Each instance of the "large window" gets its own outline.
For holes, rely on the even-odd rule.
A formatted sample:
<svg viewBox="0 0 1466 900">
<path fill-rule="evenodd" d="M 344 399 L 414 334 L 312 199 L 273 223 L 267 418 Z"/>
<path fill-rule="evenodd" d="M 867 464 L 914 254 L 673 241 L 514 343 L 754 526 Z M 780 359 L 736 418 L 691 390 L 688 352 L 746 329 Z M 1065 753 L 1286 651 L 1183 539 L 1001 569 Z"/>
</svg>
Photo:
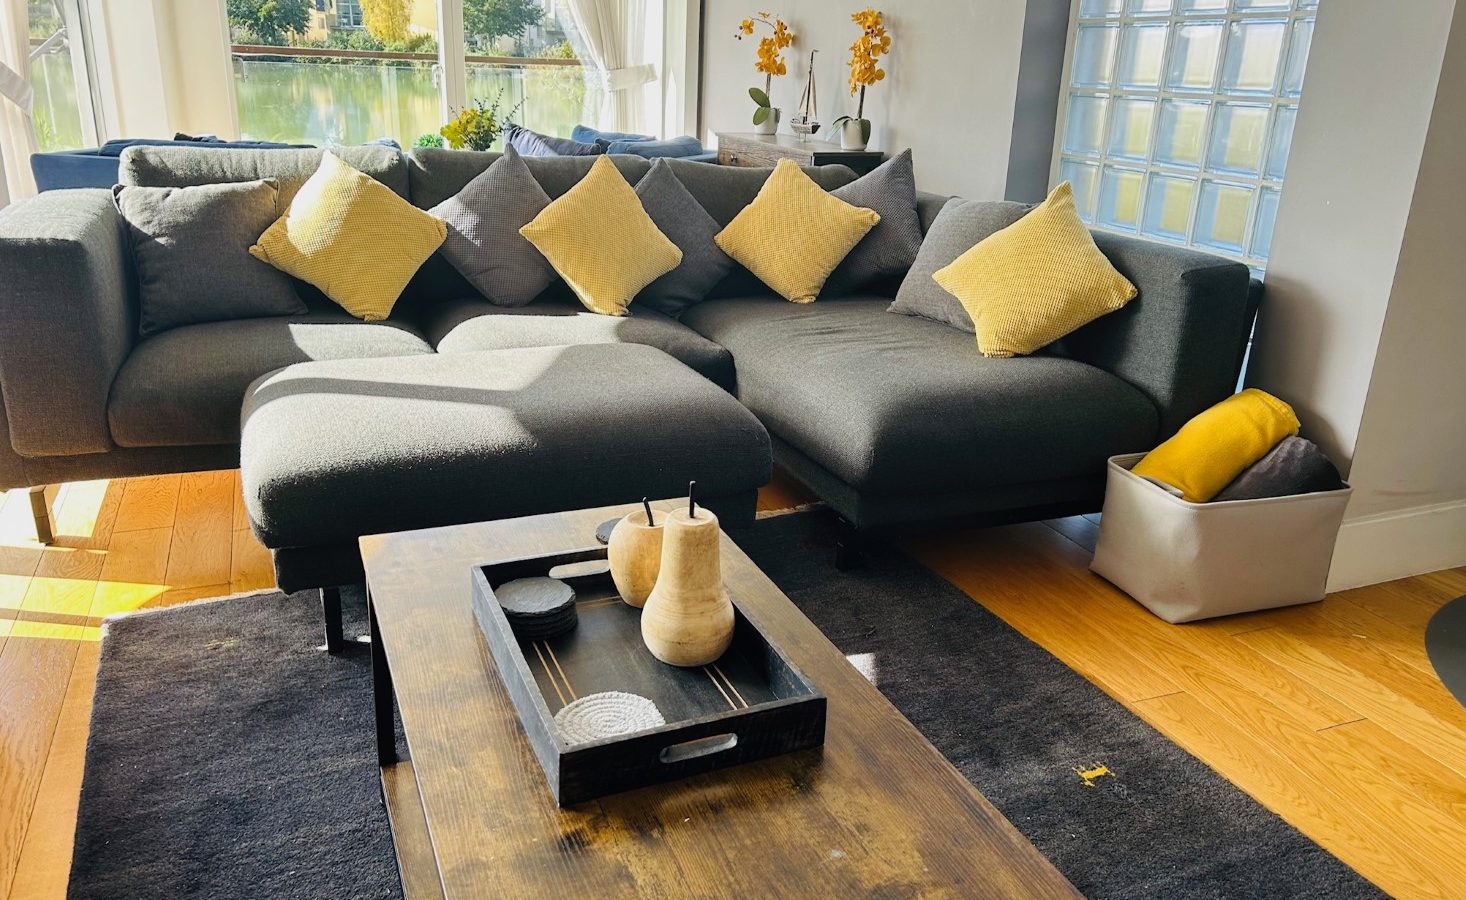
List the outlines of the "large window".
<svg viewBox="0 0 1466 900">
<path fill-rule="evenodd" d="M 1265 266 L 1299 102 L 1318 0 L 1080 0 L 1072 44 L 1056 178 L 1071 181 L 1081 216 L 1100 229 L 1193 246 L 1242 260 L 1260 274 Z"/>
<path fill-rule="evenodd" d="M 229 15 L 240 131 L 245 138 L 319 144 L 352 144 L 389 137 L 408 147 L 422 135 L 436 134 L 445 121 L 445 105 L 454 109 L 471 102 L 500 100 L 501 111 L 513 111 L 515 120 L 535 130 L 567 137 L 576 123 L 600 124 L 604 78 L 587 60 L 594 58 L 575 28 L 567 0 L 468 0 L 442 6 L 463 11 L 459 23 L 440 23 L 438 0 L 224 0 Z M 655 131 L 662 111 L 652 108 L 645 116 Z M 440 47 L 459 47 L 458 54 L 440 52 Z"/>
<path fill-rule="evenodd" d="M 42 151 L 78 148 L 96 144 L 97 132 L 93 116 L 79 6 L 76 0 L 29 0 L 26 7 L 29 42 L 30 80 L 34 91 L 33 116 L 38 147 Z"/>
</svg>

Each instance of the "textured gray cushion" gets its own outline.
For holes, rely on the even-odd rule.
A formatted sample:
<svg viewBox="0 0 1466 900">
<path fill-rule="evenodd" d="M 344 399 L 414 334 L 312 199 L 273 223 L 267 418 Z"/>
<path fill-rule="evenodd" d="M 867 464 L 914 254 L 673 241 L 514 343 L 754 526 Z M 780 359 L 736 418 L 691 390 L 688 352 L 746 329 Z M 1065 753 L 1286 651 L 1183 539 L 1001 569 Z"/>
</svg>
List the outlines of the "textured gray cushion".
<svg viewBox="0 0 1466 900">
<path fill-rule="evenodd" d="M 673 316 L 700 301 L 733 270 L 734 262 L 713 240 L 721 228 L 681 182 L 666 161 L 658 159 L 636 187 L 636 192 L 653 223 L 682 251 L 682 260 L 676 268 L 656 279 L 637 295 L 638 302 Z"/>
<path fill-rule="evenodd" d="M 726 227 L 757 195 L 772 172 L 773 168 L 751 168 L 715 165 L 691 160 L 670 158 L 664 161 L 689 191 L 721 227 Z M 855 172 L 842 165 L 801 167 L 803 171 L 824 190 L 832 191 L 855 180 Z"/>
<path fill-rule="evenodd" d="M 768 435 L 755 418 L 728 394 L 654 348 L 633 345 L 594 345 L 508 350 L 393 359 L 308 363 L 286 368 L 255 383 L 245 404 L 240 459 L 246 508 L 258 537 L 271 548 L 342 543 L 366 534 L 516 516 L 678 494 L 695 478 L 704 496 L 730 496 L 767 483 L 772 469 Z"/>
<path fill-rule="evenodd" d="M 184 187 L 196 185 L 274 179 L 280 191 L 279 208 L 282 213 L 301 186 L 318 169 L 324 151 L 320 149 L 194 148 L 183 146 L 133 146 L 122 151 L 119 168 L 119 183 L 129 186 L 158 187 Z M 404 198 L 408 197 L 408 174 L 403 154 L 396 149 L 379 145 L 332 147 L 332 152 L 349 165 L 380 182 Z"/>
<path fill-rule="evenodd" d="M 246 388 L 257 377 L 293 363 L 317 359 L 368 358 L 428 354 L 432 349 L 418 336 L 396 323 L 364 324 L 339 309 L 318 311 L 297 317 L 252 319 L 187 326 L 167 331 L 141 342 L 125 362 L 114 385 L 108 411 L 113 437 L 119 446 L 129 447 L 231 444 L 238 441 L 240 407 Z"/>
<path fill-rule="evenodd" d="M 829 193 L 854 206 L 871 209 L 880 215 L 880 220 L 835 268 L 821 291 L 821 296 L 836 296 L 860 289 L 880 279 L 904 274 L 915 262 L 923 241 L 922 225 L 918 212 L 912 153 L 908 148 L 856 180 Z"/>
<path fill-rule="evenodd" d="M 30 457 L 104 452 L 112 448 L 105 419 L 108 389 L 136 337 L 135 305 L 136 285 L 131 277 L 122 219 L 108 189 L 50 191 L 0 210 L 0 381 L 9 422 L 8 437 L 17 452 Z"/>
<path fill-rule="evenodd" d="M 949 264 L 983 239 L 1021 219 L 1030 206 L 1008 201 L 969 201 L 953 199 L 943 207 L 925 236 L 916 259 L 902 282 L 889 311 L 929 319 L 971 333 L 976 333 L 970 317 L 957 298 L 940 287 L 933 278 L 934 273 Z"/>
<path fill-rule="evenodd" d="M 1213 498 L 1211 502 L 1257 499 L 1335 490 L 1343 488 L 1343 482 L 1336 467 L 1316 444 L 1298 436 L 1291 436 L 1284 439 L 1258 461 L 1246 469 Z"/>
<path fill-rule="evenodd" d="M 139 285 L 139 332 L 144 337 L 176 326 L 251 317 L 304 314 L 307 310 L 287 275 L 249 255 L 248 248 L 277 218 L 277 188 L 272 180 L 172 188 L 116 187 L 114 197 L 127 224 Z"/>
<path fill-rule="evenodd" d="M 737 362 L 737 395 L 764 423 L 769 431 L 852 487 L 876 496 L 938 493 L 1102 474 L 1108 456 L 1150 448 L 1155 442 L 1158 412 L 1140 391 L 1098 368 L 1073 360 L 1041 355 L 1015 359 L 987 359 L 976 353 L 971 336 L 925 319 L 887 314 L 887 300 L 854 298 L 836 303 L 801 305 L 773 302 L 760 298 L 708 300 L 689 309 L 682 321 L 730 350 Z"/>
<path fill-rule="evenodd" d="M 516 309 L 498 307 L 473 298 L 434 304 L 414 319 L 426 339 L 442 354 L 543 346 L 632 343 L 655 347 L 730 391 L 734 382 L 733 358 L 727 350 L 662 313 L 634 302 L 627 317 L 610 317 L 589 312 L 575 298 L 543 298 L 528 307 Z"/>
<path fill-rule="evenodd" d="M 455 195 L 428 211 L 445 222 L 448 232 L 440 253 L 481 294 L 499 306 L 516 307 L 528 305 L 555 280 L 555 272 L 547 260 L 519 231 L 551 202 L 519 155 L 511 146 L 498 160 Z"/>
<path fill-rule="evenodd" d="M 412 202 L 421 208 L 428 209 L 455 195 L 469 182 L 500 158 L 500 153 L 427 148 L 415 148 L 407 157 L 407 170 Z M 523 157 L 524 162 L 549 197 L 554 199 L 564 194 L 584 176 L 595 161 L 594 157 Z M 638 157 L 618 156 L 611 160 L 628 182 L 634 186 L 650 167 L 650 161 Z"/>
</svg>

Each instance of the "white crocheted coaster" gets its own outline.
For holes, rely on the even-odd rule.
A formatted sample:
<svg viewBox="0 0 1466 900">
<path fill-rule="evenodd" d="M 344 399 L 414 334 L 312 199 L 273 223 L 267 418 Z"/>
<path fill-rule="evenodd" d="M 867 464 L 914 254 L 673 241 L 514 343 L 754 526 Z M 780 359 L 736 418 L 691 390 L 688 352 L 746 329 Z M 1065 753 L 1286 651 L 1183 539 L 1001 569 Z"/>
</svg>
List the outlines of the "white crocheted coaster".
<svg viewBox="0 0 1466 900">
<path fill-rule="evenodd" d="M 588 695 L 580 698 L 563 707 L 554 717 L 555 724 L 566 742 L 572 744 L 584 743 L 664 725 L 666 721 L 652 700 L 638 695 L 616 690 Z"/>
</svg>

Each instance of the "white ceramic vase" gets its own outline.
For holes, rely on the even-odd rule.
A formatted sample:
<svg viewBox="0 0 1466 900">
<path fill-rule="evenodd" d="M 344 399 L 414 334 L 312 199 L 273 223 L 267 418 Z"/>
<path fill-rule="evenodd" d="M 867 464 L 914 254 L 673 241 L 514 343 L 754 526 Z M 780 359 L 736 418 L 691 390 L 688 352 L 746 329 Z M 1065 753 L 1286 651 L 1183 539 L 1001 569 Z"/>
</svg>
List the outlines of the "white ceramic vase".
<svg viewBox="0 0 1466 900">
<path fill-rule="evenodd" d="M 648 525 L 646 513 L 640 509 L 625 516 L 612 531 L 607 544 L 607 553 L 612 578 L 623 601 L 634 607 L 643 607 L 657 580 L 661 562 L 664 529 L 663 525 L 668 514 L 654 515 L 654 524 Z"/>
<path fill-rule="evenodd" d="M 868 142 L 868 133 L 862 126 L 867 126 L 867 120 L 848 118 L 842 121 L 840 129 L 840 145 L 842 149 L 849 150 L 862 151 L 866 149 Z"/>
<path fill-rule="evenodd" d="M 777 133 L 780 117 L 780 108 L 771 108 L 770 113 L 762 122 L 755 125 L 754 128 L 755 133 L 761 135 L 773 135 Z"/>
<path fill-rule="evenodd" d="M 734 608 L 722 584 L 720 560 L 720 530 L 716 516 L 707 510 L 698 508 L 691 515 L 687 509 L 678 509 L 665 517 L 660 573 L 642 612 L 641 630 L 644 643 L 656 658 L 667 664 L 685 667 L 705 665 L 721 657 L 731 642 L 734 626 Z"/>
</svg>

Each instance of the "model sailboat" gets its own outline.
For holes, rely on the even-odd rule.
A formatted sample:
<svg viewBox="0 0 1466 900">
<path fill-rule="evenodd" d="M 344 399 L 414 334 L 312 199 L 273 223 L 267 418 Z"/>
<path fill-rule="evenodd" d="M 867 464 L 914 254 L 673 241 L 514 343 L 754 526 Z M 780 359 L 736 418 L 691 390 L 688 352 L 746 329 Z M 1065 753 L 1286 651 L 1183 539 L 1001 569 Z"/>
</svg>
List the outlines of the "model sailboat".
<svg viewBox="0 0 1466 900">
<path fill-rule="evenodd" d="M 811 50 L 806 84 L 800 100 L 798 114 L 790 120 L 790 128 L 801 141 L 805 141 L 820 128 L 817 106 L 817 90 L 813 71 L 814 59 L 817 50 Z"/>
</svg>

